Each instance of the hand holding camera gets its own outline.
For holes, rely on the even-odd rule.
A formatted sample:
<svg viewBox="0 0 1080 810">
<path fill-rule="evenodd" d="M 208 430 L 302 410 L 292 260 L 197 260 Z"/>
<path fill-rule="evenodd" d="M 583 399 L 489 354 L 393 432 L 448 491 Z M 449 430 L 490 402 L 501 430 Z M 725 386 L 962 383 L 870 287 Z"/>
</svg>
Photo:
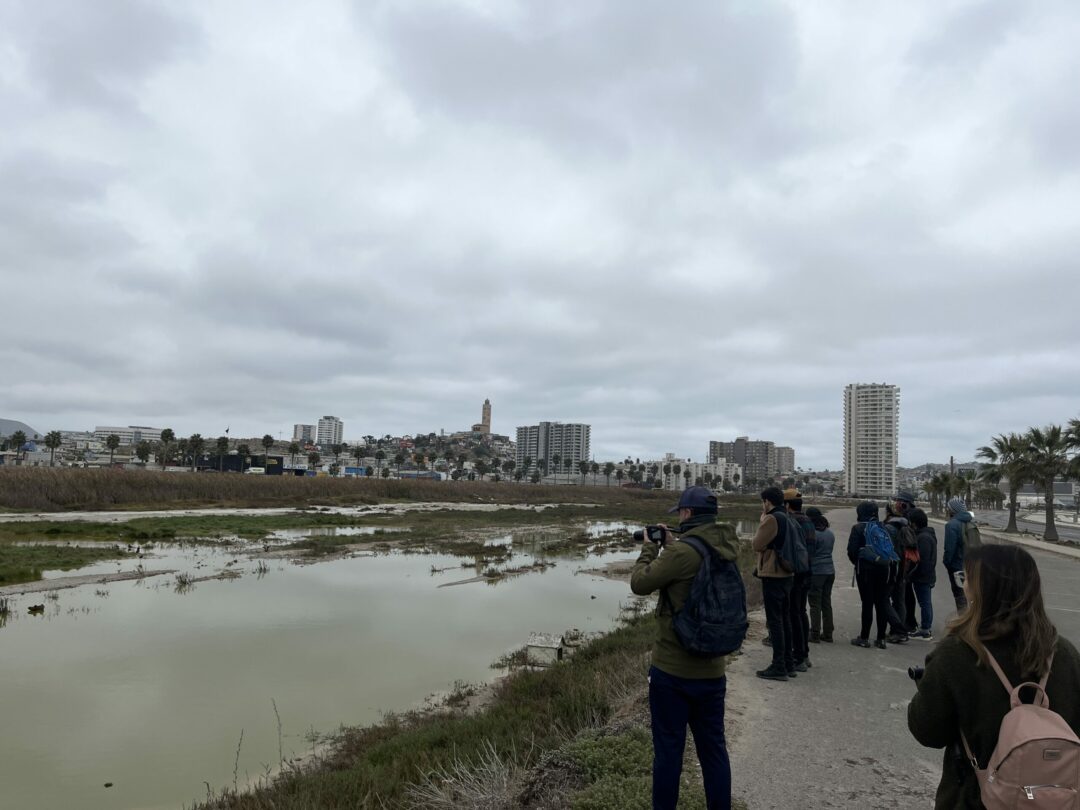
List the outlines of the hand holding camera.
<svg viewBox="0 0 1080 810">
<path fill-rule="evenodd" d="M 635 541 L 640 542 L 650 541 L 661 546 L 665 545 L 669 531 L 665 525 L 650 525 L 641 530 L 634 531 L 633 537 Z"/>
</svg>

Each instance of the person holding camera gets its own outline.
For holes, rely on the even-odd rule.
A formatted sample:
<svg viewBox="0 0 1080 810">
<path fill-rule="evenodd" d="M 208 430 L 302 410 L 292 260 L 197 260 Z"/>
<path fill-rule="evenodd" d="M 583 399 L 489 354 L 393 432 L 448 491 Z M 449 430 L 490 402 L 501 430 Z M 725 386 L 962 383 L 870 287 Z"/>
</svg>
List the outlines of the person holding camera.
<svg viewBox="0 0 1080 810">
<path fill-rule="evenodd" d="M 640 596 L 662 591 L 656 610 L 657 637 L 653 647 L 649 677 L 649 701 L 654 749 L 652 798 L 654 810 L 673 810 L 677 805 L 687 726 L 692 730 L 702 773 L 709 810 L 731 810 L 731 772 L 724 731 L 726 684 L 724 657 L 704 658 L 689 653 L 680 643 L 672 624 L 672 617 L 681 610 L 690 594 L 690 588 L 703 559 L 689 543 L 680 542 L 676 535 L 697 537 L 716 550 L 722 559 L 735 561 L 740 544 L 732 526 L 717 522 L 718 507 L 716 496 L 707 488 L 698 486 L 685 489 L 673 511 L 679 513 L 680 525 L 673 531 L 664 526 L 648 526 L 641 532 L 642 548 L 631 575 L 631 590 Z"/>
<path fill-rule="evenodd" d="M 1015 706 L 1048 699 L 1048 711 L 1058 714 L 1074 735 L 1080 731 L 1080 656 L 1073 644 L 1058 635 L 1045 610 L 1038 567 L 1030 554 L 1020 546 L 996 544 L 969 550 L 956 577 L 965 592 L 968 608 L 950 622 L 945 636 L 926 658 L 925 670 L 908 670 L 919 687 L 908 708 L 908 728 L 922 746 L 947 749 L 935 806 L 940 810 L 958 810 L 1000 806 L 1004 788 L 1008 807 L 1075 807 L 1078 776 L 1076 766 L 1078 741 L 1069 744 L 1066 730 L 1060 723 L 1052 739 L 1042 740 L 1040 721 L 1028 726 L 1029 742 L 1047 743 L 1041 751 L 1017 751 L 1012 767 L 1019 773 L 1005 773 L 1008 758 L 1002 761 L 1003 771 L 985 773 L 1001 737 L 1008 749 L 1015 740 L 1005 740 L 1020 727 L 1002 725 L 1006 714 Z M 1012 703 L 1014 688 L 1026 684 L 1017 693 L 1018 703 Z"/>
<path fill-rule="evenodd" d="M 761 492 L 762 512 L 758 529 L 752 541 L 752 548 L 757 554 L 757 565 L 755 573 L 761 581 L 766 621 L 772 648 L 772 663 L 766 668 L 756 672 L 757 676 L 769 680 L 785 681 L 797 676 L 794 657 L 791 600 L 794 579 L 793 574 L 780 565 L 778 552 L 785 541 L 788 521 L 783 491 L 772 485 Z"/>
</svg>

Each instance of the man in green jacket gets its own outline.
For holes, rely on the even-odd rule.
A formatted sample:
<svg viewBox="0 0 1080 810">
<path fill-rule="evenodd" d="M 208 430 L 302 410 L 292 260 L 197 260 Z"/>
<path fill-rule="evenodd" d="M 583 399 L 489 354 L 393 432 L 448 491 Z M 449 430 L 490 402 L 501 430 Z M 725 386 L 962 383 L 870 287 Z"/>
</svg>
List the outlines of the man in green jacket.
<svg viewBox="0 0 1080 810">
<path fill-rule="evenodd" d="M 672 626 L 672 616 L 684 606 L 702 559 L 692 546 L 682 542 L 664 526 L 662 543 L 653 543 L 646 532 L 642 549 L 631 576 L 631 591 L 643 596 L 661 590 L 656 615 L 658 632 L 649 673 L 649 696 L 654 752 L 652 796 L 654 810 L 674 810 L 677 804 L 687 724 L 692 729 L 701 767 L 709 810 L 731 807 L 731 782 L 730 765 L 724 734 L 724 705 L 726 690 L 725 657 L 703 658 L 691 655 L 680 644 Z M 698 537 L 717 550 L 723 559 L 736 560 L 739 542 L 732 526 L 717 522 L 717 498 L 705 487 L 690 487 L 683 492 L 675 509 L 681 519 L 675 534 Z"/>
</svg>

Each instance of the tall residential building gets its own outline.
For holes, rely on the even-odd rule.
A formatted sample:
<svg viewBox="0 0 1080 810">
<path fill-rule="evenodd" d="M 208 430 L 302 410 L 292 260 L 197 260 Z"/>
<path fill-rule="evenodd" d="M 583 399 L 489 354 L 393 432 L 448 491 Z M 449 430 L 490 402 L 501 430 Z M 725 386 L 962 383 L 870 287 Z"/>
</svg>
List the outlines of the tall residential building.
<svg viewBox="0 0 1080 810">
<path fill-rule="evenodd" d="M 790 447 L 776 447 L 776 463 L 779 474 L 783 476 L 790 475 L 795 472 L 795 456 L 794 449 Z"/>
<path fill-rule="evenodd" d="M 482 408 L 482 417 L 481 422 L 473 425 L 471 430 L 475 433 L 481 433 L 487 435 L 491 433 L 491 404 L 489 399 L 485 399 Z"/>
<path fill-rule="evenodd" d="M 896 492 L 896 470 L 898 455 L 899 411 L 899 387 L 887 384 L 850 384 L 844 390 L 844 478 L 846 491 L 853 496 L 864 497 L 890 496 Z"/>
<path fill-rule="evenodd" d="M 98 441 L 104 443 L 110 433 L 119 436 L 120 444 L 124 446 L 137 444 L 141 441 L 155 442 L 160 441 L 162 429 L 142 426 L 111 427 L 105 426 L 97 426 L 93 433 L 93 438 Z"/>
<path fill-rule="evenodd" d="M 733 442 L 709 442 L 709 463 L 715 463 L 721 458 L 742 468 L 744 477 L 742 481 L 752 481 L 759 482 L 778 475 L 777 447 L 770 441 L 752 441 L 747 437 L 739 437 Z"/>
<path fill-rule="evenodd" d="M 302 445 L 307 444 L 316 444 L 316 430 L 315 425 L 307 424 L 294 424 L 293 436 L 292 440 Z"/>
<path fill-rule="evenodd" d="M 554 472 L 552 461 L 555 454 L 560 455 L 560 473 L 564 468 L 566 458 L 571 459 L 571 468 L 575 470 L 579 462 L 590 460 L 591 425 L 576 423 L 542 422 L 537 425 L 518 427 L 516 433 L 515 459 L 518 467 L 527 475 L 535 468 L 538 461 L 544 460 L 549 474 Z M 525 457 L 531 459 L 529 469 L 525 469 Z"/>
<path fill-rule="evenodd" d="M 316 438 L 316 444 L 322 447 L 327 447 L 334 444 L 341 444 L 343 435 L 343 422 L 335 416 L 324 416 L 318 420 Z"/>
</svg>

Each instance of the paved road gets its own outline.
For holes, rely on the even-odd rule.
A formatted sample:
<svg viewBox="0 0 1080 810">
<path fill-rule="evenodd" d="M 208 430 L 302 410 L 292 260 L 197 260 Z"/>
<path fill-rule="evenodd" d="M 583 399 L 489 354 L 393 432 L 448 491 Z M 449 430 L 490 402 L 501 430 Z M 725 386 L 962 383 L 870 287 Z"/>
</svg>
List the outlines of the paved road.
<svg viewBox="0 0 1080 810">
<path fill-rule="evenodd" d="M 1080 526 L 1062 525 L 1061 520 L 1066 519 L 1070 520 L 1075 513 L 1071 510 L 1062 512 L 1060 509 L 1057 513 L 1058 517 L 1057 529 L 1060 539 L 1080 542 Z M 987 523 L 996 528 L 1004 529 L 1008 522 L 1008 511 L 978 511 L 977 516 L 978 521 Z M 1018 517 L 1018 528 L 1022 531 L 1031 532 L 1041 537 L 1044 531 L 1044 523 L 1036 521 L 1023 520 Z"/>
<path fill-rule="evenodd" d="M 918 746 L 907 730 L 906 709 L 915 688 L 907 676 L 907 667 L 920 663 L 933 644 L 915 641 L 881 650 L 852 647 L 848 640 L 859 631 L 859 598 L 851 583 L 851 567 L 846 558 L 846 542 L 854 517 L 854 509 L 829 514 L 837 540 L 835 556 L 838 574 L 833 600 L 837 627 L 835 644 L 811 645 L 812 670 L 785 684 L 756 679 L 754 671 L 767 665 L 772 653 L 760 643 L 760 632 L 745 647 L 746 652 L 731 668 L 729 703 L 740 728 L 731 748 L 734 790 L 754 810 L 805 808 L 843 808 L 847 810 L 932 807 L 943 752 Z M 1040 569 L 1047 606 L 1061 634 L 1080 643 L 1080 562 L 1045 552 L 1033 552 Z M 935 635 L 940 635 L 956 610 L 939 562 L 938 584 L 934 591 Z"/>
</svg>

